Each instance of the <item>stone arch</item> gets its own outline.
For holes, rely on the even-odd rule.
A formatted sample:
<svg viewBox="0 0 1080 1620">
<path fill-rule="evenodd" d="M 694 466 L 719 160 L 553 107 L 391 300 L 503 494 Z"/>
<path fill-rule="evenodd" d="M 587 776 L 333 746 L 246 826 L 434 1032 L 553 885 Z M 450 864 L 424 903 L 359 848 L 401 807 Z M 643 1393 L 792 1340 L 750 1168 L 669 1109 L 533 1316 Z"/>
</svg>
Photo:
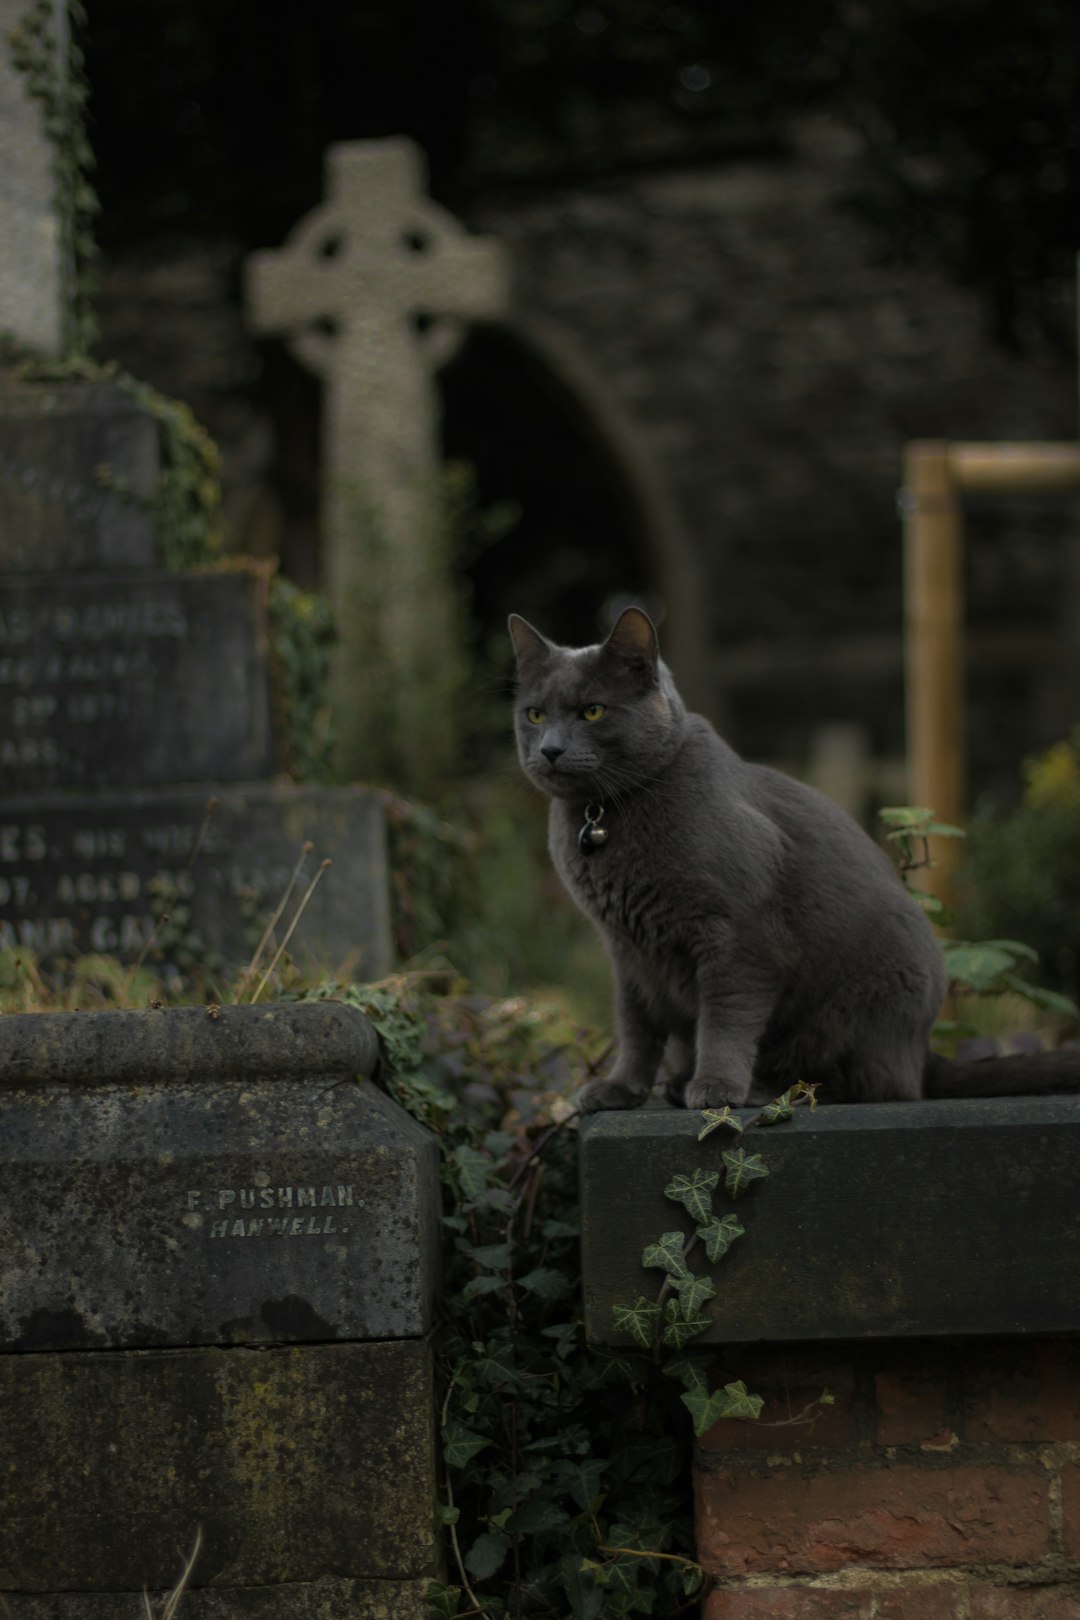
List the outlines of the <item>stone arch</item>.
<svg viewBox="0 0 1080 1620">
<path fill-rule="evenodd" d="M 611 570 L 607 606 L 614 609 L 620 593 L 663 603 L 663 645 L 685 694 L 695 706 L 705 699 L 705 652 L 697 569 L 652 444 L 575 341 L 553 322 L 522 316 L 473 328 L 461 351 L 442 376 L 447 453 L 477 460 L 482 497 L 503 492 L 485 488 L 483 457 L 461 416 L 478 410 L 496 421 L 494 432 L 506 431 L 504 446 L 513 439 L 515 423 L 505 418 L 516 399 L 525 411 L 522 433 L 548 413 L 551 456 L 570 455 L 589 467 L 591 512 L 602 512 L 606 544 L 613 559 L 622 556 L 623 576 Z M 589 624 L 574 616 L 573 581 L 568 581 L 560 618 L 587 641 L 595 632 L 596 590 L 604 575 L 603 560 L 589 580 Z M 525 581 L 524 595 L 507 604 L 528 615 L 528 566 L 543 543 L 542 524 L 533 523 L 529 535 L 517 538 L 517 565 Z M 505 556 L 487 562 L 513 571 L 514 548 L 508 543 Z M 544 448 L 528 443 L 523 449 L 533 461 L 544 458 Z M 566 633 L 557 622 L 540 627 L 555 635 Z M 557 480 L 560 467 L 551 465 L 546 477 Z M 478 594 L 484 596 L 481 564 Z"/>
</svg>

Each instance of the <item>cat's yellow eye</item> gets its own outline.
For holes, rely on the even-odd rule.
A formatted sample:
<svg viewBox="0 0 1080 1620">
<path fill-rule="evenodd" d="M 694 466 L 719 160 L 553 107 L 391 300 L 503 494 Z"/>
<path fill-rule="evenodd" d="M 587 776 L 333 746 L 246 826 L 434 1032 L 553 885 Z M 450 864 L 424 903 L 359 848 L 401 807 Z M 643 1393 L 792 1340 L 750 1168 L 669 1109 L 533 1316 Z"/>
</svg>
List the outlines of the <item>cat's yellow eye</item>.
<svg viewBox="0 0 1080 1620">
<path fill-rule="evenodd" d="M 526 717 L 531 724 L 537 725 L 542 724 L 546 718 L 545 712 L 535 707 L 529 707 L 526 711 Z"/>
<path fill-rule="evenodd" d="M 585 707 L 582 712 L 584 719 L 589 722 L 594 722 L 599 720 L 606 712 L 604 704 L 594 703 Z"/>
</svg>

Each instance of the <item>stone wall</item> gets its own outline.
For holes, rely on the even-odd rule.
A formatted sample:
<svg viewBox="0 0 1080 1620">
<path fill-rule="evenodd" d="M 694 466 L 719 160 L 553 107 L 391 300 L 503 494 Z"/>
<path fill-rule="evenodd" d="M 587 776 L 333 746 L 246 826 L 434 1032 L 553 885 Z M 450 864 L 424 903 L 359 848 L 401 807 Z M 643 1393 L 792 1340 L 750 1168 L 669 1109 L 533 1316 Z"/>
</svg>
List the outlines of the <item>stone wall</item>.
<svg viewBox="0 0 1080 1620">
<path fill-rule="evenodd" d="M 698 1555 L 717 1583 L 705 1606 L 705 1620 L 1068 1620 L 1080 1612 L 1080 1350 L 1073 1341 L 1037 1339 L 1018 1344 L 881 1344 L 868 1347 L 756 1347 L 741 1353 L 728 1376 L 744 1376 L 767 1401 L 759 1424 L 728 1420 L 716 1425 L 699 1443 L 696 1465 Z M 790 1423 L 825 1387 L 836 1397 L 811 1423 Z"/>
</svg>

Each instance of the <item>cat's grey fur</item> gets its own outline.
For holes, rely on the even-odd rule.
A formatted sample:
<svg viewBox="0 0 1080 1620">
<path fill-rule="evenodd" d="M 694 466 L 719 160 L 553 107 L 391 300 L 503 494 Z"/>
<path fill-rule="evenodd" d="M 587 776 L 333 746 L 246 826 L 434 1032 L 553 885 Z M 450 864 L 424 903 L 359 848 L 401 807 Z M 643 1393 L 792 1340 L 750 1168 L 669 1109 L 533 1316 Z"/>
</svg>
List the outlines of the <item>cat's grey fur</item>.
<svg viewBox="0 0 1080 1620">
<path fill-rule="evenodd" d="M 520 761 L 528 779 L 550 797 L 550 850 L 562 882 L 603 935 L 615 970 L 618 1053 L 613 1071 L 583 1088 L 579 1103 L 586 1111 L 637 1106 L 650 1094 L 664 1058 L 669 1097 L 694 1109 L 767 1100 L 799 1079 L 820 1084 L 823 1100 L 850 1102 L 1075 1088 L 1080 1082 L 1080 1052 L 960 1063 L 931 1055 L 928 1039 L 947 987 L 942 955 L 922 910 L 907 894 L 888 858 L 866 833 L 825 796 L 771 768 L 744 762 L 701 716 L 688 713 L 659 654 L 655 630 L 644 612 L 630 607 L 603 644 L 576 650 L 554 645 L 516 614 L 509 621 L 518 663 L 516 730 Z M 586 856 L 578 845 L 587 805 L 602 805 L 607 840 Z M 583 711 L 603 704 L 602 716 L 590 723 Z"/>
</svg>

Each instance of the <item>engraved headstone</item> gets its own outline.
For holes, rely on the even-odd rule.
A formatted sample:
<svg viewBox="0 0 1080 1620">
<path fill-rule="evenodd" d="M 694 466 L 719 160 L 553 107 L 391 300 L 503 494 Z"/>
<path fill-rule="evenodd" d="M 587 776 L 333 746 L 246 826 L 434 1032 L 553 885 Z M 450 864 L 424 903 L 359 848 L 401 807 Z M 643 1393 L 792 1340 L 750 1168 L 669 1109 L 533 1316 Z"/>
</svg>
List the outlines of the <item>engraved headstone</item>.
<svg viewBox="0 0 1080 1620">
<path fill-rule="evenodd" d="M 157 424 L 113 383 L 37 384 L 0 374 L 0 574 L 119 567 L 157 567 L 161 563 L 151 508 L 160 468 Z"/>
<path fill-rule="evenodd" d="M 438 552 L 438 460 L 434 370 L 451 352 L 461 322 L 496 319 L 506 305 L 506 267 L 497 243 L 471 238 L 446 211 L 425 197 L 423 156 L 410 140 L 395 139 L 334 145 L 327 154 L 327 200 L 299 223 L 282 250 L 259 252 L 249 263 L 249 298 L 256 329 L 285 336 L 300 359 L 324 378 L 323 522 L 324 590 L 333 604 L 340 634 L 332 689 L 340 766 L 347 775 L 363 775 L 381 756 L 388 729 L 413 783 L 427 780 L 454 731 L 452 715 L 439 725 L 447 689 L 441 657 L 451 642 L 451 593 Z M 372 687 L 371 621 L 358 607 L 375 589 L 380 601 L 378 686 Z"/>
<path fill-rule="evenodd" d="M 0 950 L 29 951 L 45 963 L 94 951 L 163 965 L 196 955 L 228 967 L 248 962 L 265 922 L 285 895 L 305 844 L 298 884 L 265 960 L 283 936 L 307 884 L 325 860 L 331 862 L 287 946 L 302 968 L 381 978 L 393 965 L 384 816 L 377 797 L 361 788 L 307 788 L 271 781 L 281 766 L 277 735 L 281 715 L 268 617 L 269 577 L 264 567 L 236 558 L 229 567 L 183 572 L 163 568 L 151 514 L 158 467 L 157 425 L 114 386 L 0 383 Z"/>
<path fill-rule="evenodd" d="M 372 980 L 386 975 L 393 963 L 385 819 L 377 795 L 360 787 L 324 788 L 265 783 L 217 789 L 209 812 L 206 787 L 72 796 L 60 793 L 0 799 L 0 950 L 29 951 L 43 961 L 100 952 L 131 962 L 151 946 L 169 961 L 177 947 L 198 942 L 230 963 L 247 963 L 265 919 L 285 894 L 302 847 L 310 841 L 313 850 L 305 857 L 293 904 L 325 858 L 331 861 L 287 946 L 299 967 Z"/>
<path fill-rule="evenodd" d="M 373 1029 L 358 1011 L 330 1001 L 266 1006 L 11 1016 L 0 1020 L 0 1452 L 20 1465 L 0 1471 L 0 1608 L 16 1620 L 97 1620 L 117 1612 L 117 1594 L 168 1588 L 199 1526 L 204 1544 L 183 1608 L 196 1615 L 307 1620 L 334 1612 L 371 1620 L 423 1620 L 423 1586 L 439 1565 L 431 1508 L 435 1492 L 434 1391 L 431 1341 L 439 1255 L 438 1142 L 371 1083 L 379 1049 Z"/>
<path fill-rule="evenodd" d="M 44 15 L 25 0 L 0 0 L 0 280 L 0 334 L 50 356 L 59 355 L 64 344 L 66 315 L 71 300 L 70 269 L 56 197 L 55 154 L 45 128 L 46 111 L 41 101 L 31 95 L 25 75 L 16 68 L 15 57 L 34 13 L 46 26 L 35 38 L 33 49 L 50 54 L 54 76 L 66 72 L 67 8 L 63 0 L 50 0 Z"/>
<path fill-rule="evenodd" d="M 189 781 L 232 781 L 269 776 L 274 768 L 268 659 L 263 612 L 267 581 L 257 571 L 239 570 L 225 574 L 58 574 L 0 581 L 0 783 L 7 792 L 66 786 L 90 787 Z"/>
</svg>

